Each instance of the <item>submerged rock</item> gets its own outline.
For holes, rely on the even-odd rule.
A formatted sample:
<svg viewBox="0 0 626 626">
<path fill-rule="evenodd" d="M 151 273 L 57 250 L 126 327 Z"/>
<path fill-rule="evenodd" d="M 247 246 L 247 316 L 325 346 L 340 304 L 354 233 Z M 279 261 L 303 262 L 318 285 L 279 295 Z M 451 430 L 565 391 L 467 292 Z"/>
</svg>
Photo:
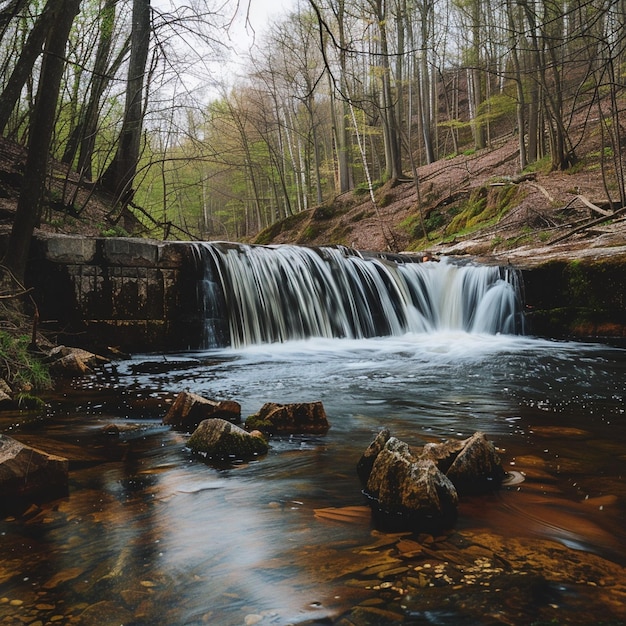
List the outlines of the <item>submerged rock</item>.
<svg viewBox="0 0 626 626">
<path fill-rule="evenodd" d="M 325 434 L 329 428 L 327 417 L 321 401 L 306 403 L 294 403 L 288 404 L 266 403 L 257 414 L 252 415 L 247 418 L 245 424 L 247 430 L 258 430 L 266 434 Z"/>
<path fill-rule="evenodd" d="M 40 499 L 56 497 L 67 491 L 68 483 L 68 460 L 25 445 L 5 435 L 0 434 L 0 508 L 4 508 L 9 502 L 27 499 L 32 497 Z"/>
<path fill-rule="evenodd" d="M 365 489 L 375 461 L 378 456 L 391 436 L 390 431 L 385 428 L 380 431 L 361 457 L 357 464 L 357 474 L 363 486 Z"/>
<path fill-rule="evenodd" d="M 488 441 L 484 433 L 478 432 L 465 440 L 463 447 L 445 474 L 453 483 L 461 495 L 487 492 L 499 486 L 504 478 L 505 473 L 493 442 Z"/>
<path fill-rule="evenodd" d="M 394 437 L 390 437 L 375 459 L 367 481 L 365 492 L 370 499 L 375 522 L 386 530 L 417 529 L 422 530 L 434 527 L 449 527 L 456 518 L 456 508 L 458 501 L 458 495 L 453 485 L 432 461 L 418 459 L 412 454 L 408 445 Z"/>
<path fill-rule="evenodd" d="M 447 442 L 440 444 L 427 444 L 417 453 L 413 453 L 407 444 L 392 436 L 387 429 L 382 429 L 357 463 L 357 472 L 370 503 L 376 525 L 386 530 L 425 530 L 449 527 L 455 520 L 459 495 L 486 492 L 500 485 L 505 475 L 494 445 L 480 431 L 465 440 Z"/>
<path fill-rule="evenodd" d="M 181 429 L 192 431 L 205 419 L 220 418 L 232 423 L 239 423 L 241 419 L 241 408 L 239 403 L 230 400 L 224 401 L 211 400 L 190 392 L 180 392 L 163 419 L 163 423 Z"/>
<path fill-rule="evenodd" d="M 484 433 L 478 431 L 465 440 L 447 442 L 439 444 L 426 444 L 419 458 L 433 460 L 452 482 L 460 495 L 485 493 L 500 485 L 505 475 L 500 459 L 493 443 L 488 440 Z"/>
<path fill-rule="evenodd" d="M 268 445 L 260 434 L 250 433 L 227 421 L 219 418 L 213 418 L 202 421 L 188 440 L 187 445 L 193 451 L 213 460 L 226 461 L 246 461 L 267 453 Z"/>
</svg>

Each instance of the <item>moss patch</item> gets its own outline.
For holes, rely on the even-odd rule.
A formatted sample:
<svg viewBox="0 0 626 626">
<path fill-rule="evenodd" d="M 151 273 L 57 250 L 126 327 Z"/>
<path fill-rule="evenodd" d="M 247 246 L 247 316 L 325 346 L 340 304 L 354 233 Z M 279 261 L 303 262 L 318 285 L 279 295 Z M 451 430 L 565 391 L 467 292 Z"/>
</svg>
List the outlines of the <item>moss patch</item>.
<svg viewBox="0 0 626 626">
<path fill-rule="evenodd" d="M 496 222 L 518 202 L 518 187 L 514 185 L 504 185 L 492 187 L 480 187 L 473 191 L 468 200 L 460 205 L 461 211 L 450 222 L 446 230 L 447 234 L 466 232 L 490 225 Z"/>
</svg>

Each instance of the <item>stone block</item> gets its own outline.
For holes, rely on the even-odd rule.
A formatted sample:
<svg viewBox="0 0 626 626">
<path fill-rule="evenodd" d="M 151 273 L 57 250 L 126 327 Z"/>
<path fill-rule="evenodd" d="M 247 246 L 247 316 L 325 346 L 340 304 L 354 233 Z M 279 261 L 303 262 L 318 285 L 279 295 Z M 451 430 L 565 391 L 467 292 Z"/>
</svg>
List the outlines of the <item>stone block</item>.
<svg viewBox="0 0 626 626">
<path fill-rule="evenodd" d="M 0 434 L 0 509 L 12 501 L 27 497 L 55 497 L 59 492 L 67 490 L 68 480 L 68 469 L 69 465 L 67 459 L 27 446 L 7 436 Z"/>
<path fill-rule="evenodd" d="M 96 254 L 96 239 L 79 236 L 59 235 L 45 239 L 44 253 L 46 259 L 55 263 L 72 264 L 88 264 L 94 261 Z"/>
<path fill-rule="evenodd" d="M 170 269 L 180 269 L 184 267 L 188 267 L 190 255 L 189 244 L 185 242 L 167 242 L 159 244 L 157 262 L 159 267 Z"/>
<path fill-rule="evenodd" d="M 158 259 L 158 245 L 155 241 L 127 238 L 109 238 L 100 240 L 102 247 L 103 257 L 106 263 L 113 265 L 130 267 L 137 266 L 156 266 Z"/>
</svg>

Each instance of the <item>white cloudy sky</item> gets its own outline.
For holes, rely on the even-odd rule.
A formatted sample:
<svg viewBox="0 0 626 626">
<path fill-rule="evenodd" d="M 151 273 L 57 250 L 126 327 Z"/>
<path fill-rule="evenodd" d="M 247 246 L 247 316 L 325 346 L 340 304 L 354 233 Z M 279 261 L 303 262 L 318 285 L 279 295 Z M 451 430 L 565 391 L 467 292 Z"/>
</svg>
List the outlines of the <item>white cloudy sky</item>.
<svg viewBox="0 0 626 626">
<path fill-rule="evenodd" d="M 228 20 L 232 20 L 227 31 L 215 30 L 211 33 L 212 37 L 219 38 L 226 47 L 230 49 L 230 54 L 223 48 L 221 56 L 216 56 L 215 49 L 191 37 L 171 40 L 170 44 L 175 46 L 180 56 L 187 63 L 186 67 L 177 66 L 174 73 L 177 78 L 168 80 L 165 84 L 158 88 L 167 97 L 178 97 L 185 94 L 197 100 L 204 101 L 218 97 L 224 86 L 231 84 L 237 77 L 246 75 L 249 68 L 249 51 L 254 42 L 262 39 L 264 32 L 270 23 L 296 9 L 298 2 L 306 4 L 307 0 L 210 0 L 207 4 L 206 0 L 151 0 L 151 5 L 157 10 L 167 13 L 195 6 L 200 10 L 207 10 L 207 5 L 220 8 L 220 13 Z"/>
<path fill-rule="evenodd" d="M 298 0 L 239 0 L 237 15 L 231 35 L 236 42 L 237 48 L 247 49 L 254 39 L 260 37 L 267 26 L 274 21 L 294 10 Z M 234 8 L 237 4 L 235 0 L 231 0 Z M 246 24 L 246 17 L 249 22 Z"/>
</svg>

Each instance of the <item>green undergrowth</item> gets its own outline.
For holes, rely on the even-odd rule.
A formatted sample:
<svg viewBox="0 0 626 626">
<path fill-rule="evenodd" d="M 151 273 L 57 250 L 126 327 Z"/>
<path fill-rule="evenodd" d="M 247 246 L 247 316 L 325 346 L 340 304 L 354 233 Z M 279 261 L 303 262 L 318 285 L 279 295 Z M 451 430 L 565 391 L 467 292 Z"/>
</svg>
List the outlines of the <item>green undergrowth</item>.
<svg viewBox="0 0 626 626">
<path fill-rule="evenodd" d="M 494 225 L 515 206 L 521 201 L 523 193 L 517 185 L 506 185 L 482 186 L 474 189 L 465 200 L 431 210 L 421 219 L 419 213 L 413 213 L 401 223 L 401 227 L 414 239 L 411 246 L 412 250 L 422 250 L 433 244 L 455 239 Z M 423 236 L 426 228 L 427 236 Z"/>
<path fill-rule="evenodd" d="M 469 199 L 460 206 L 461 210 L 450 222 L 446 228 L 447 234 L 465 234 L 494 224 L 511 209 L 515 202 L 518 192 L 518 187 L 514 185 L 505 185 L 496 187 L 481 187 L 472 192 Z"/>
<path fill-rule="evenodd" d="M 287 231 L 296 230 L 301 224 L 307 220 L 309 216 L 304 212 L 302 212 L 288 217 L 274 223 L 263 230 L 257 235 L 253 241 L 254 244 L 265 245 L 272 243 L 275 238 L 283 232 Z"/>
<path fill-rule="evenodd" d="M 27 335 L 16 335 L 4 330 L 0 330 L 0 375 L 13 390 L 18 392 L 18 397 L 26 401 L 30 391 L 40 391 L 51 387 L 51 379 L 47 366 L 29 351 L 30 339 Z"/>
</svg>

